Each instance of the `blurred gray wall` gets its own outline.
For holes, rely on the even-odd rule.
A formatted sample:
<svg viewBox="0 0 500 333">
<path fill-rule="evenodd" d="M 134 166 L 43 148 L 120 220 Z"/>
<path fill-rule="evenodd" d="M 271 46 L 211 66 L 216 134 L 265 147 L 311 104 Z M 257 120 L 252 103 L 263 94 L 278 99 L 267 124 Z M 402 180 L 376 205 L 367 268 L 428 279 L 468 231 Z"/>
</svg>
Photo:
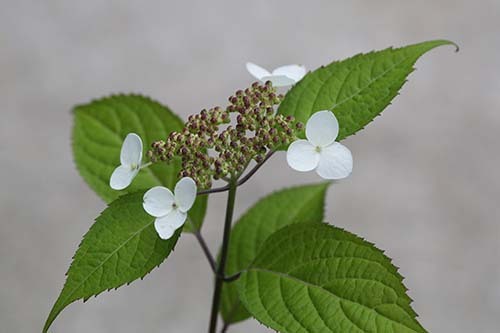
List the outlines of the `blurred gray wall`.
<svg viewBox="0 0 500 333">
<path fill-rule="evenodd" d="M 12 1 L 0 0 L 0 332 L 38 332 L 63 283 L 64 274 L 80 240 L 104 205 L 82 180 L 74 168 L 70 146 L 72 119 L 69 111 L 72 105 L 115 92 L 141 92 L 164 102 L 183 117 L 207 107 L 224 103 L 229 94 L 253 81 L 243 66 L 248 59 L 268 67 L 289 63 L 301 63 L 311 68 L 361 52 L 442 37 L 456 41 L 463 48 L 457 55 L 451 47 L 442 47 L 424 56 L 394 104 L 361 133 L 344 141 L 356 157 L 353 176 L 329 189 L 327 214 L 329 221 L 366 237 L 387 251 L 401 269 L 423 326 L 431 332 L 498 332 L 500 324 L 500 207 L 499 148 L 500 102 L 500 0 L 370 1 L 278 1 L 270 0 L 232 1 Z M 53 332 L 206 332 L 212 284 L 209 269 L 193 237 L 186 234 L 167 262 L 144 280 L 83 303 L 72 304 L 54 323 Z M 290 171 L 281 153 L 238 192 L 238 215 L 264 194 L 284 186 L 319 181 L 315 175 Z M 220 236 L 224 195 L 212 195 L 204 232 L 215 252 Z M 250 321 L 233 327 L 232 332 L 267 332 L 258 323 Z"/>
</svg>

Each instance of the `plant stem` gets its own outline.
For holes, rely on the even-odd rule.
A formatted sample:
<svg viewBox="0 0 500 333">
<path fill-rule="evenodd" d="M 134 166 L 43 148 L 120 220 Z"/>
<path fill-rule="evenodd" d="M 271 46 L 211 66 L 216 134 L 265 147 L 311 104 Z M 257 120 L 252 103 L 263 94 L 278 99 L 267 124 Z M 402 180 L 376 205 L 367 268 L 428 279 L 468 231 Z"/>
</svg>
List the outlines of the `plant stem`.
<svg viewBox="0 0 500 333">
<path fill-rule="evenodd" d="M 210 320 L 209 333 L 216 333 L 218 314 L 220 306 L 221 295 L 225 272 L 225 267 L 228 251 L 229 242 L 234 208 L 237 184 L 237 180 L 233 177 L 230 181 L 229 186 L 229 191 L 227 200 L 225 221 L 224 226 L 223 239 L 219 263 L 215 277 L 215 285 L 212 302 L 212 306 Z"/>
<path fill-rule="evenodd" d="M 229 190 L 229 186 L 227 185 L 222 187 L 210 189 L 204 190 L 198 192 L 197 195 L 203 195 L 213 193 L 224 192 Z"/>
<path fill-rule="evenodd" d="M 269 151 L 265 157 L 261 162 L 256 164 L 248 173 L 237 182 L 237 186 L 241 186 L 242 185 L 252 177 L 260 168 L 275 152 L 276 151 Z M 200 191 L 196 194 L 199 195 L 203 195 L 213 193 L 224 192 L 229 190 L 231 185 L 227 185 L 222 187 L 205 190 Z"/>
<path fill-rule="evenodd" d="M 223 279 L 224 277 L 224 282 L 228 282 L 228 283 L 232 282 L 236 280 L 241 276 L 242 272 L 239 272 L 230 276 L 224 276 Z"/>
<path fill-rule="evenodd" d="M 216 263 L 204 239 L 199 230 L 194 230 L 194 234 L 198 241 L 211 267 L 213 272 L 216 273 Z"/>
<path fill-rule="evenodd" d="M 193 233 L 200 245 L 206 257 L 213 272 L 216 273 L 216 264 L 214 258 L 209 249 L 202 235 L 200 230 L 191 219 L 188 215 L 187 219 L 191 226 L 193 230 Z"/>
<path fill-rule="evenodd" d="M 220 333 L 226 333 L 229 326 L 229 323 L 224 323 L 223 328 L 222 328 Z"/>
<path fill-rule="evenodd" d="M 261 162 L 256 164 L 247 174 L 238 181 L 237 185 L 240 186 L 242 185 L 252 177 L 268 159 L 273 155 L 275 151 L 270 150 Z"/>
</svg>

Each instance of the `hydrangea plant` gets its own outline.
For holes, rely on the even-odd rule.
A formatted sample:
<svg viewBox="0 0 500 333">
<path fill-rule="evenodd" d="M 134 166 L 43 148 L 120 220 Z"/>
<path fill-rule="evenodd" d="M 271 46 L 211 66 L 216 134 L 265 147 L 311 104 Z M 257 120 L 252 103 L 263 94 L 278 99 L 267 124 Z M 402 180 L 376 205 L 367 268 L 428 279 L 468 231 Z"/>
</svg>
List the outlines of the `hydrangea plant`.
<svg viewBox="0 0 500 333">
<path fill-rule="evenodd" d="M 418 321 L 402 277 L 387 255 L 373 244 L 354 234 L 325 222 L 323 213 L 327 190 L 332 181 L 350 176 L 353 168 L 353 158 L 349 149 L 339 142 L 362 129 L 384 110 L 398 93 L 419 57 L 438 46 L 454 44 L 445 40 L 435 40 L 398 48 L 360 54 L 342 61 L 336 61 L 310 72 L 300 65 L 282 66 L 270 72 L 254 63 L 247 63 L 246 68 L 258 81 L 230 96 L 226 106 L 209 108 L 190 116 L 184 124 L 169 108 L 141 95 L 115 95 L 77 106 L 74 110 L 73 149 L 76 166 L 87 183 L 108 205 L 84 236 L 69 268 L 64 286 L 51 311 L 43 329 L 45 333 L 63 309 L 74 301 L 84 300 L 144 277 L 168 257 L 181 236 L 191 233 L 198 240 L 212 270 L 214 286 L 207 332 L 226 332 L 231 325 L 252 317 L 275 331 L 288 333 L 357 332 L 421 333 L 426 331 Z M 315 171 L 322 181 L 311 185 L 287 188 L 263 197 L 233 224 L 233 218 L 237 189 L 253 177 L 262 165 L 275 154 L 285 152 L 287 163 L 292 169 L 302 172 Z M 201 231 L 209 194 L 228 192 L 225 216 L 221 221 L 221 243 L 217 257 L 211 253 L 205 242 Z"/>
</svg>

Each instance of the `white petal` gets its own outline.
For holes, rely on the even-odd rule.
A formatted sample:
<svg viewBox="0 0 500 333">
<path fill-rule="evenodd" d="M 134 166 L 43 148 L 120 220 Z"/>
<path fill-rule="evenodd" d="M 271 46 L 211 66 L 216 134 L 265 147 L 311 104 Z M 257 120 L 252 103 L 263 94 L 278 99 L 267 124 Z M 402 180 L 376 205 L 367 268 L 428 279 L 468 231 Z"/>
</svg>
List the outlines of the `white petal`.
<svg viewBox="0 0 500 333">
<path fill-rule="evenodd" d="M 173 209 L 168 215 L 163 218 L 161 218 L 168 222 L 169 225 L 175 229 L 177 229 L 183 225 L 187 218 L 187 213 L 183 212 L 178 209 Z"/>
<path fill-rule="evenodd" d="M 339 129 L 339 125 L 337 120 L 335 116 L 332 111 L 327 110 L 319 111 L 313 114 L 309 119 L 306 125 L 306 136 L 309 141 L 315 146 L 324 147 L 329 145 L 334 142 L 338 135 Z"/>
<path fill-rule="evenodd" d="M 310 171 L 316 168 L 318 165 L 320 157 L 319 153 L 315 149 L 315 147 L 310 144 L 307 140 L 297 140 L 292 143 L 289 147 L 287 151 L 287 161 L 290 167 L 295 170 L 300 171 Z"/>
<path fill-rule="evenodd" d="M 322 178 L 329 179 L 341 179 L 346 177 L 350 175 L 352 171 L 353 167 L 353 158 L 351 153 L 349 149 L 343 145 L 335 141 L 334 143 L 326 147 L 324 147 L 320 153 L 320 159 L 319 164 L 316 171 Z"/>
<path fill-rule="evenodd" d="M 130 185 L 133 179 L 139 171 L 138 169 L 134 170 L 127 166 L 123 166 L 123 165 L 116 168 L 113 172 L 110 178 L 110 187 L 115 190 L 120 190 L 124 189 Z"/>
<path fill-rule="evenodd" d="M 279 87 L 288 86 L 293 84 L 297 81 L 284 75 L 271 75 L 269 76 L 263 76 L 261 80 L 262 82 L 271 81 L 274 87 Z"/>
<path fill-rule="evenodd" d="M 139 166 L 142 160 L 142 156 L 143 146 L 141 138 L 137 134 L 133 133 L 129 133 L 125 139 L 122 145 L 121 149 L 120 160 L 122 165 L 130 166 L 134 165 Z"/>
<path fill-rule="evenodd" d="M 272 75 L 271 74 L 271 73 L 265 69 L 253 63 L 249 62 L 247 62 L 246 65 L 246 67 L 249 73 L 259 80 L 262 80 L 263 77 Z"/>
<path fill-rule="evenodd" d="M 159 237 L 165 240 L 171 238 L 174 233 L 176 229 L 173 228 L 170 224 L 166 223 L 164 223 L 164 218 L 157 218 L 155 221 L 154 225 Z"/>
<path fill-rule="evenodd" d="M 173 209 L 168 215 L 156 219 L 154 224 L 157 232 L 162 239 L 169 239 L 174 233 L 177 229 L 183 225 L 187 217 L 187 214 L 178 210 L 179 209 Z"/>
<path fill-rule="evenodd" d="M 306 69 L 304 66 L 298 65 L 287 65 L 276 68 L 272 73 L 274 75 L 283 75 L 288 77 L 296 82 L 300 80 L 304 77 L 306 73 Z"/>
<path fill-rule="evenodd" d="M 195 182 L 192 178 L 188 177 L 184 177 L 176 184 L 174 192 L 175 194 L 175 201 L 179 208 L 183 212 L 187 212 L 192 206 L 196 198 L 197 192 L 197 187 Z"/>
<path fill-rule="evenodd" d="M 143 207 L 146 212 L 151 215 L 155 217 L 162 217 L 166 215 L 172 211 L 174 202 L 174 196 L 171 191 L 167 188 L 160 186 L 156 186 L 147 191 L 144 195 L 143 200 Z"/>
</svg>

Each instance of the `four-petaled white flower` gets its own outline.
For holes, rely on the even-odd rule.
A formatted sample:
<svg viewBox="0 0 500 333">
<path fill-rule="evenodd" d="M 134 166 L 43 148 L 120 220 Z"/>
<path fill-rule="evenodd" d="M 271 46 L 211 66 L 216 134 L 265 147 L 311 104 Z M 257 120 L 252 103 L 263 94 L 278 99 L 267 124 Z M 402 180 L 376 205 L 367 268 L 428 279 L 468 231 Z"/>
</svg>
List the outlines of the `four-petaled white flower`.
<svg viewBox="0 0 500 333">
<path fill-rule="evenodd" d="M 287 153 L 287 161 L 290 167 L 298 171 L 307 171 L 316 170 L 317 174 L 326 179 L 341 179 L 349 176 L 352 171 L 353 165 L 353 160 L 352 155 L 349 149 L 341 144 L 335 141 L 338 135 L 339 129 L 339 125 L 337 119 L 331 111 L 326 110 L 314 113 L 310 118 L 306 125 L 306 140 L 301 139 L 293 142 L 289 147 Z"/>
<path fill-rule="evenodd" d="M 290 85 L 294 84 L 303 78 L 306 73 L 306 67 L 299 65 L 288 65 L 279 67 L 275 69 L 271 72 L 253 63 L 248 62 L 246 65 L 247 70 L 256 78 L 262 82 L 271 81 L 274 87 L 281 87 Z"/>
<path fill-rule="evenodd" d="M 189 177 L 183 177 L 175 186 L 174 194 L 167 188 L 160 186 L 154 187 L 147 191 L 143 198 L 143 206 L 146 212 L 156 218 L 154 225 L 159 236 L 163 239 L 169 239 L 179 227 L 183 225 L 187 217 L 187 213 L 194 203 L 197 193 L 197 186 L 193 179 Z"/>
<path fill-rule="evenodd" d="M 136 175 L 137 175 L 141 168 L 143 148 L 142 140 L 136 133 L 129 133 L 122 144 L 120 156 L 120 161 L 121 165 L 116 168 L 112 174 L 110 180 L 110 188 L 117 190 L 121 190 L 129 186 Z"/>
</svg>

